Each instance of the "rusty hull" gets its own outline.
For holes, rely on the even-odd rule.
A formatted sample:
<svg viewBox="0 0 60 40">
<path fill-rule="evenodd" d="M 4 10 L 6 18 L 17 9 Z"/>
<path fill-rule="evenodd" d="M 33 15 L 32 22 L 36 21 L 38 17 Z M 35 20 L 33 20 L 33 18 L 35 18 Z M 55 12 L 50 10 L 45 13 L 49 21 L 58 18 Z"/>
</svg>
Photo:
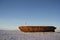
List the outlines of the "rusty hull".
<svg viewBox="0 0 60 40">
<path fill-rule="evenodd" d="M 52 26 L 19 26 L 19 29 L 24 32 L 55 32 L 56 27 Z"/>
</svg>

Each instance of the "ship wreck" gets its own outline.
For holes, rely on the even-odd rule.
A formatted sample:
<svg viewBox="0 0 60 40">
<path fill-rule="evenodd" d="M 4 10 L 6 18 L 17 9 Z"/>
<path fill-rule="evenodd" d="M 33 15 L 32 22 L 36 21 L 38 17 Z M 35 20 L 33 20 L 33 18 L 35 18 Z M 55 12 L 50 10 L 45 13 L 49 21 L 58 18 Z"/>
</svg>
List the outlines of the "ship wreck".
<svg viewBox="0 0 60 40">
<path fill-rule="evenodd" d="M 56 27 L 52 26 L 19 26 L 19 29 L 24 32 L 55 32 Z"/>
</svg>

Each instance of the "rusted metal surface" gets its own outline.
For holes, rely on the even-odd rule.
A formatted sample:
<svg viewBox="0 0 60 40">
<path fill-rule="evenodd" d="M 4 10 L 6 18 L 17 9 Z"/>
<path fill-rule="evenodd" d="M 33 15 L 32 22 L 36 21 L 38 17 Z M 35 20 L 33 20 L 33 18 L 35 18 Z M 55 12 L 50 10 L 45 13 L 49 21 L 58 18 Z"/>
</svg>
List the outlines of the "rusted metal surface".
<svg viewBox="0 0 60 40">
<path fill-rule="evenodd" d="M 52 26 L 19 26 L 19 29 L 24 32 L 55 32 L 56 27 Z"/>
</svg>

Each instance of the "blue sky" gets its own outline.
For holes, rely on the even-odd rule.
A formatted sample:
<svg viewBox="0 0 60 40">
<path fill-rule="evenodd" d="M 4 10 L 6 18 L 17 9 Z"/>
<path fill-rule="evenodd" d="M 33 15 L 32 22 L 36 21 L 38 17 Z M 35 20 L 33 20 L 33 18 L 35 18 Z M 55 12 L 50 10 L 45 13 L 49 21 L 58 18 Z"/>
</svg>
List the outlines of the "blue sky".
<svg viewBox="0 0 60 40">
<path fill-rule="evenodd" d="M 19 26 L 26 25 L 35 25 L 38 26 L 36 25 L 41 26 L 48 26 L 46 25 L 51 26 L 56 26 L 58 30 L 59 28 L 60 30 L 60 0 L 0 0 L 0 29 L 4 29 L 7 30 L 5 29 L 10 30 L 17 30 Z"/>
</svg>

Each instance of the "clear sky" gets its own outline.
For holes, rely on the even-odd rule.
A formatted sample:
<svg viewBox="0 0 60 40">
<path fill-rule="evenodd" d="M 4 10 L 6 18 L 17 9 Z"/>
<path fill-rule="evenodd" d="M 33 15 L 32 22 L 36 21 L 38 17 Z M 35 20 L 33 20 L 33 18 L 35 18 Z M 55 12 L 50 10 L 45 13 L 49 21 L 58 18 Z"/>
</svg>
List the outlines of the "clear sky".
<svg viewBox="0 0 60 40">
<path fill-rule="evenodd" d="M 60 29 L 60 0 L 0 0 L 0 29 L 4 29 L 7 30 L 5 29 L 10 30 L 17 30 L 19 26 L 26 25 L 35 25 L 38 26 L 36 25 L 41 26 L 48 26 L 46 25 L 50 26 L 54 26 L 58 28 L 56 29 Z"/>
</svg>

